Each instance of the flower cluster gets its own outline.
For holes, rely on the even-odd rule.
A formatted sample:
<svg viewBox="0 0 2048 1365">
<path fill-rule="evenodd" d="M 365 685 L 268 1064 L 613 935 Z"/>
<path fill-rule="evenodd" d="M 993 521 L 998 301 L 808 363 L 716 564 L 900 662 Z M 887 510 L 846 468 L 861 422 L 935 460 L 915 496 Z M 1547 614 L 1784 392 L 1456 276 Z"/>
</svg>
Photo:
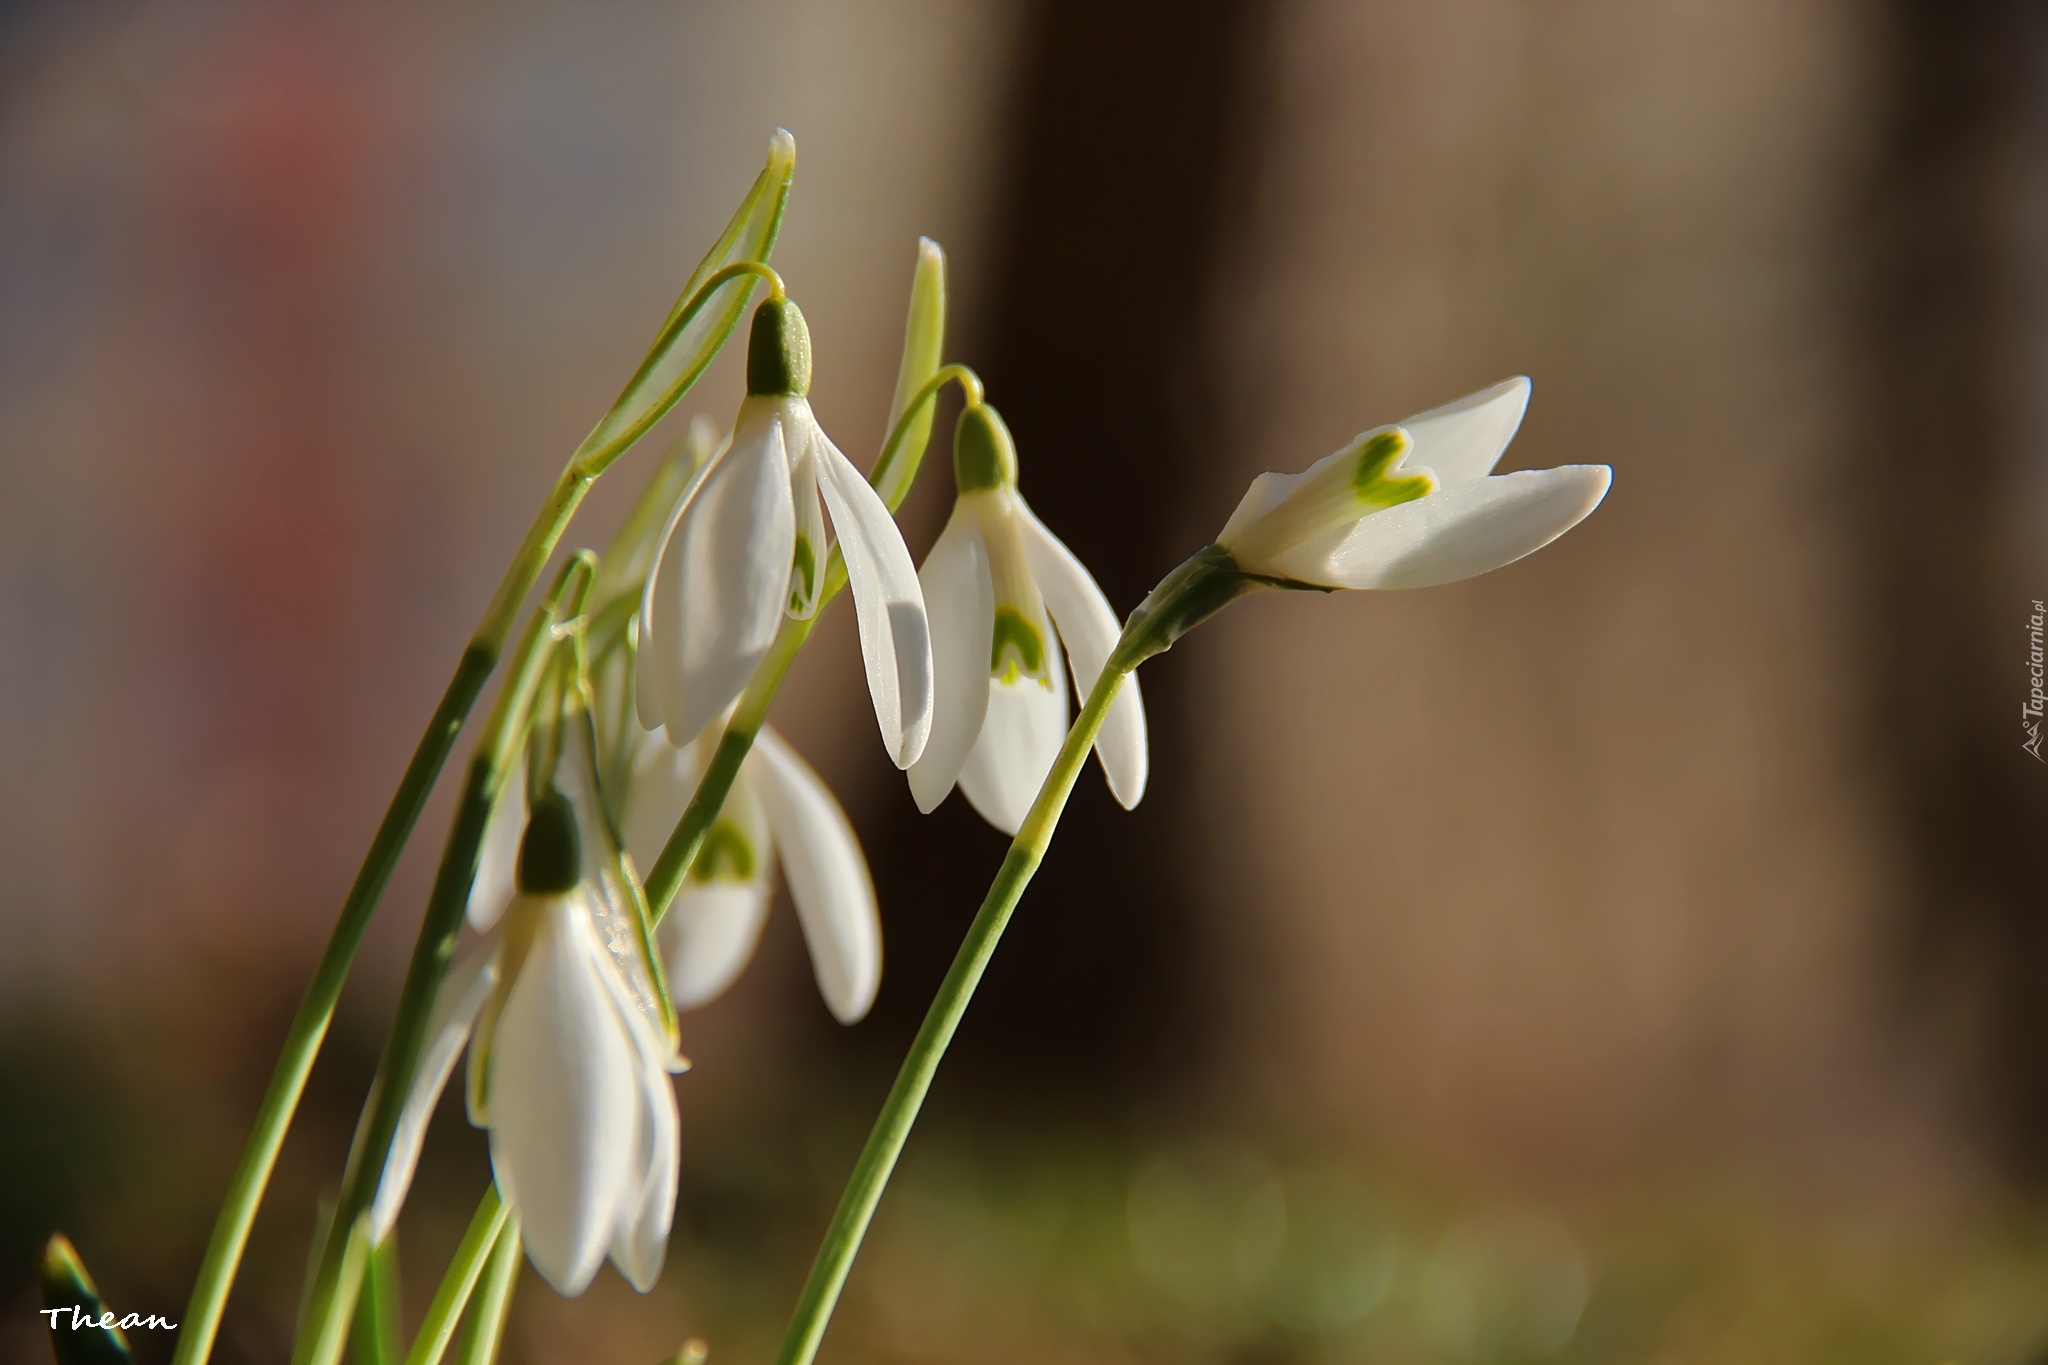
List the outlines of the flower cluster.
<svg viewBox="0 0 2048 1365">
<path fill-rule="evenodd" d="M 1018 833 L 1067 739 L 1071 700 L 1089 698 L 1158 601 L 1182 602 L 1162 641 L 1246 587 L 1405 588 L 1448 582 L 1508 564 L 1560 535 L 1601 501 L 1610 473 L 1597 465 L 1492 475 L 1525 410 L 1530 385 L 1518 378 L 1357 438 L 1299 475 L 1263 474 L 1195 565 L 1207 586 L 1170 578 L 1123 628 L 1096 580 L 1025 502 L 1013 434 L 974 383 L 953 437 L 954 509 L 919 570 L 885 500 L 825 432 L 807 400 L 813 359 L 803 313 L 779 293 L 756 309 L 747 349 L 747 394 L 726 438 L 699 424 L 683 452 L 664 464 L 601 567 L 558 687 L 534 710 L 520 762 L 491 809 L 467 914 L 480 939 L 449 974 L 371 1215 L 380 1238 L 401 1205 L 429 1116 L 466 1046 L 468 1118 L 489 1131 L 493 1170 L 535 1266 L 563 1294 L 581 1293 L 606 1256 L 642 1291 L 658 1275 L 676 1198 L 680 1130 L 671 1075 L 682 1070 L 674 1014 L 714 1000 L 738 977 L 758 941 L 780 865 L 827 1008 L 844 1024 L 863 1018 L 879 989 L 883 947 L 875 890 L 853 825 L 816 773 L 773 731 L 755 724 L 738 765 L 715 779 L 715 757 L 738 731 L 734 717 L 793 624 L 810 621 L 842 580 L 852 593 L 869 691 L 883 746 L 926 813 L 956 788 L 993 827 Z M 1143 797 L 1149 765 L 1144 705 L 1133 680 L 1102 702 L 1092 744 L 1114 797 L 1128 809 Z M 640 869 L 658 865 L 706 783 L 724 782 L 668 905 L 646 905 Z"/>
</svg>

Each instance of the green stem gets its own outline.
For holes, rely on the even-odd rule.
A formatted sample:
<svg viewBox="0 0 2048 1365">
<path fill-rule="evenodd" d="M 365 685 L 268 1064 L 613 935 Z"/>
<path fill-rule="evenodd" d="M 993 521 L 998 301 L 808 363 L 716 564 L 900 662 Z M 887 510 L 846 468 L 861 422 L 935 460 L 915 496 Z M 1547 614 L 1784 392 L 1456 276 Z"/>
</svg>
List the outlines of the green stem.
<svg viewBox="0 0 2048 1365">
<path fill-rule="evenodd" d="M 515 665 L 479 738 L 399 999 L 397 1011 L 344 1172 L 335 1221 L 324 1250 L 306 1323 L 294 1356 L 295 1365 L 311 1365 L 317 1345 L 327 1334 L 326 1314 L 346 1315 L 354 1305 L 340 1274 L 348 1246 L 343 1233 L 353 1228 L 374 1197 L 429 1028 L 436 994 L 454 956 L 486 826 L 504 774 L 516 763 L 527 712 L 547 670 L 556 630 L 580 611 L 595 569 L 595 558 L 587 550 L 569 560 L 521 640 Z"/>
<path fill-rule="evenodd" d="M 742 695 L 712 757 L 700 777 L 689 804 L 643 881 L 651 918 L 657 925 L 669 908 L 725 802 L 790 666 L 828 603 L 845 585 L 844 571 L 835 548 L 817 610 L 809 619 L 785 619 L 774 643 Z"/>
<path fill-rule="evenodd" d="M 497 1355 L 508 1317 L 521 1256 L 519 1221 L 515 1212 L 509 1216 L 493 1250 L 483 1278 L 481 1292 L 475 1299 L 464 1341 L 457 1355 L 458 1365 L 491 1365 Z"/>
<path fill-rule="evenodd" d="M 463 1313 L 508 1220 L 508 1212 L 493 1183 L 486 1192 L 427 1311 L 426 1317 L 409 1353 L 405 1356 L 405 1365 L 438 1365 L 460 1322 Z"/>
<path fill-rule="evenodd" d="M 350 1348 L 351 1358 L 359 1365 L 397 1365 L 401 1358 L 400 1330 L 399 1274 L 396 1237 L 371 1246 L 361 1292 L 359 1296 Z"/>
<path fill-rule="evenodd" d="M 937 1069 L 1013 911 L 1039 865 L 1081 769 L 1119 689 L 1133 665 L 1120 650 L 1105 667 L 1069 733 L 976 916 L 920 1028 L 863 1149 L 809 1274 L 777 1359 L 777 1365 L 807 1365 L 813 1359 L 856 1254 Z"/>
<path fill-rule="evenodd" d="M 1011 915 L 1042 860 L 1084 762 L 1125 679 L 1145 660 L 1169 649 L 1179 636 L 1238 596 L 1263 584 L 1244 575 L 1223 551 L 1211 545 L 1170 573 L 1132 614 L 1053 763 L 935 997 L 890 1090 L 831 1221 L 784 1338 L 775 1365 L 811 1365 L 858 1249 L 938 1068 Z"/>
<path fill-rule="evenodd" d="M 372 842 L 289 1031 L 246 1144 L 232 1176 L 186 1310 L 173 1365 L 198 1365 L 207 1358 L 258 1206 L 297 1105 L 332 1018 L 341 989 L 378 900 L 461 727 L 496 662 L 498 652 L 481 631 L 462 658 Z"/>
</svg>

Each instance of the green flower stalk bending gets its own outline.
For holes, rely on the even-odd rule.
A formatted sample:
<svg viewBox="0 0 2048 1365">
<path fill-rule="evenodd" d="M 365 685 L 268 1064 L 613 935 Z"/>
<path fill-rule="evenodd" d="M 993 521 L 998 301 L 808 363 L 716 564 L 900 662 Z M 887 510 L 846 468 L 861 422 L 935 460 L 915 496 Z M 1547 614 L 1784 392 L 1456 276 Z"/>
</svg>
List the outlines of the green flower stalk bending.
<svg viewBox="0 0 2048 1365">
<path fill-rule="evenodd" d="M 294 1020 L 223 1201 L 188 1306 L 173 1365 L 201 1365 L 208 1358 L 255 1214 L 368 924 L 466 718 L 494 669 L 518 613 L 590 485 L 680 400 L 716 355 L 746 307 L 752 288 L 726 289 L 740 275 L 762 272 L 777 237 L 793 173 L 794 145 L 786 133 L 777 133 L 765 167 L 719 240 L 696 269 L 634 377 L 568 463 L 514 556 L 439 703 L 372 840 Z"/>
<path fill-rule="evenodd" d="M 296 1365 L 338 1359 L 343 1336 L 337 1325 L 349 1316 L 361 1283 L 361 1260 L 353 1249 L 368 1238 L 367 1211 L 386 1162 L 400 1113 L 425 1041 L 436 993 L 452 960 L 489 815 L 500 785 L 520 760 L 528 716 L 547 673 L 559 631 L 581 629 L 579 616 L 595 570 L 595 556 L 586 551 L 567 561 L 545 603 L 534 613 L 472 761 L 400 997 L 397 1013 L 344 1173 L 342 1186 L 294 1354 Z"/>
<path fill-rule="evenodd" d="M 857 1161 L 806 1282 L 776 1360 L 776 1365 L 808 1365 L 813 1360 L 862 1240 L 938 1068 L 1012 914 L 1044 857 L 1078 776 L 1124 682 L 1143 661 L 1167 649 L 1182 633 L 1238 596 L 1264 584 L 1241 573 L 1227 555 L 1209 547 L 1168 576 L 1131 617 L 1061 747 L 933 1001 Z"/>
</svg>

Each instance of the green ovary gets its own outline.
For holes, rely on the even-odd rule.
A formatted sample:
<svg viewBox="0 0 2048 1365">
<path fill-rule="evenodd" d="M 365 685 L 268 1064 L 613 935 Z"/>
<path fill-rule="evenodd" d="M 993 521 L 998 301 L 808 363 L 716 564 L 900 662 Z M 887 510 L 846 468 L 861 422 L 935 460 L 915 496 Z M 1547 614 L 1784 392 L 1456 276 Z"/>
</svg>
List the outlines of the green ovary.
<svg viewBox="0 0 2048 1365">
<path fill-rule="evenodd" d="M 696 882 L 730 881 L 745 882 L 753 879 L 757 863 L 755 852 L 746 835 L 733 822 L 721 820 L 709 832 L 690 870 L 689 878 Z"/>
<path fill-rule="evenodd" d="M 1012 684 L 1021 676 L 1033 678 L 1048 686 L 1045 642 L 1041 631 L 1014 608 L 1002 607 L 995 614 L 991 656 L 991 674 L 999 681 Z"/>
</svg>

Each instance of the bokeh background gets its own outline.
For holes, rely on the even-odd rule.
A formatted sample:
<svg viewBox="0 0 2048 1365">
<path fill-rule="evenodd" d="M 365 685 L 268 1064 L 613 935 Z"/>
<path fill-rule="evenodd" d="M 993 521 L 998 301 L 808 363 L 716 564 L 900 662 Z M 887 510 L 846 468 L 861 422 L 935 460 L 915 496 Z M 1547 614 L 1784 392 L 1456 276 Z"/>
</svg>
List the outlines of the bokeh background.
<svg viewBox="0 0 2048 1365">
<path fill-rule="evenodd" d="M 554 470 L 611 396 L 783 124 L 801 152 L 778 264 L 813 322 L 819 414 L 857 461 L 879 446 L 917 234 L 942 240 L 953 265 L 952 357 L 978 366 L 1021 442 L 1027 494 L 1125 608 L 1215 530 L 1255 472 L 1302 467 L 1361 429 L 1527 371 L 1536 396 L 1508 466 L 1611 462 L 1610 501 L 1566 541 L 1499 575 L 1415 594 L 1253 598 L 1148 668 L 1153 791 L 1130 816 L 1085 782 L 944 1071 L 825 1348 L 829 1362 L 2039 1362 L 2048 1344 L 2048 771 L 2022 751 L 2028 617 L 2048 575 L 2048 22 L 2019 0 L 1296 0 L 431 5 L 11 2 L 0 17 L 0 1353 L 47 1360 L 27 1271 L 50 1228 L 70 1231 L 115 1307 L 176 1316 L 277 1045 L 364 844 L 466 634 Z M 701 1335 L 717 1361 L 766 1360 L 852 1155 L 1003 845 L 959 801 L 921 819 L 874 738 L 844 609 L 803 659 L 774 719 L 842 794 L 884 898 L 888 968 L 874 1015 L 843 1031 L 823 1011 L 786 909 L 730 995 L 686 1020 L 685 1180 L 668 1275 L 643 1299 L 609 1273 L 579 1302 L 523 1280 L 508 1360 L 648 1362 Z M 388 896 L 274 1184 L 217 1358 L 284 1357 L 318 1194 L 335 1181 L 448 813 L 441 793 Z M 415 1319 L 485 1177 L 483 1142 L 446 1110 L 403 1233 Z M 657 452 L 653 441 L 601 485 L 569 543 L 602 544 Z M 921 553 L 950 497 L 940 458 L 904 518 Z M 741 386 L 728 356 L 683 411 L 727 415 Z"/>
</svg>

